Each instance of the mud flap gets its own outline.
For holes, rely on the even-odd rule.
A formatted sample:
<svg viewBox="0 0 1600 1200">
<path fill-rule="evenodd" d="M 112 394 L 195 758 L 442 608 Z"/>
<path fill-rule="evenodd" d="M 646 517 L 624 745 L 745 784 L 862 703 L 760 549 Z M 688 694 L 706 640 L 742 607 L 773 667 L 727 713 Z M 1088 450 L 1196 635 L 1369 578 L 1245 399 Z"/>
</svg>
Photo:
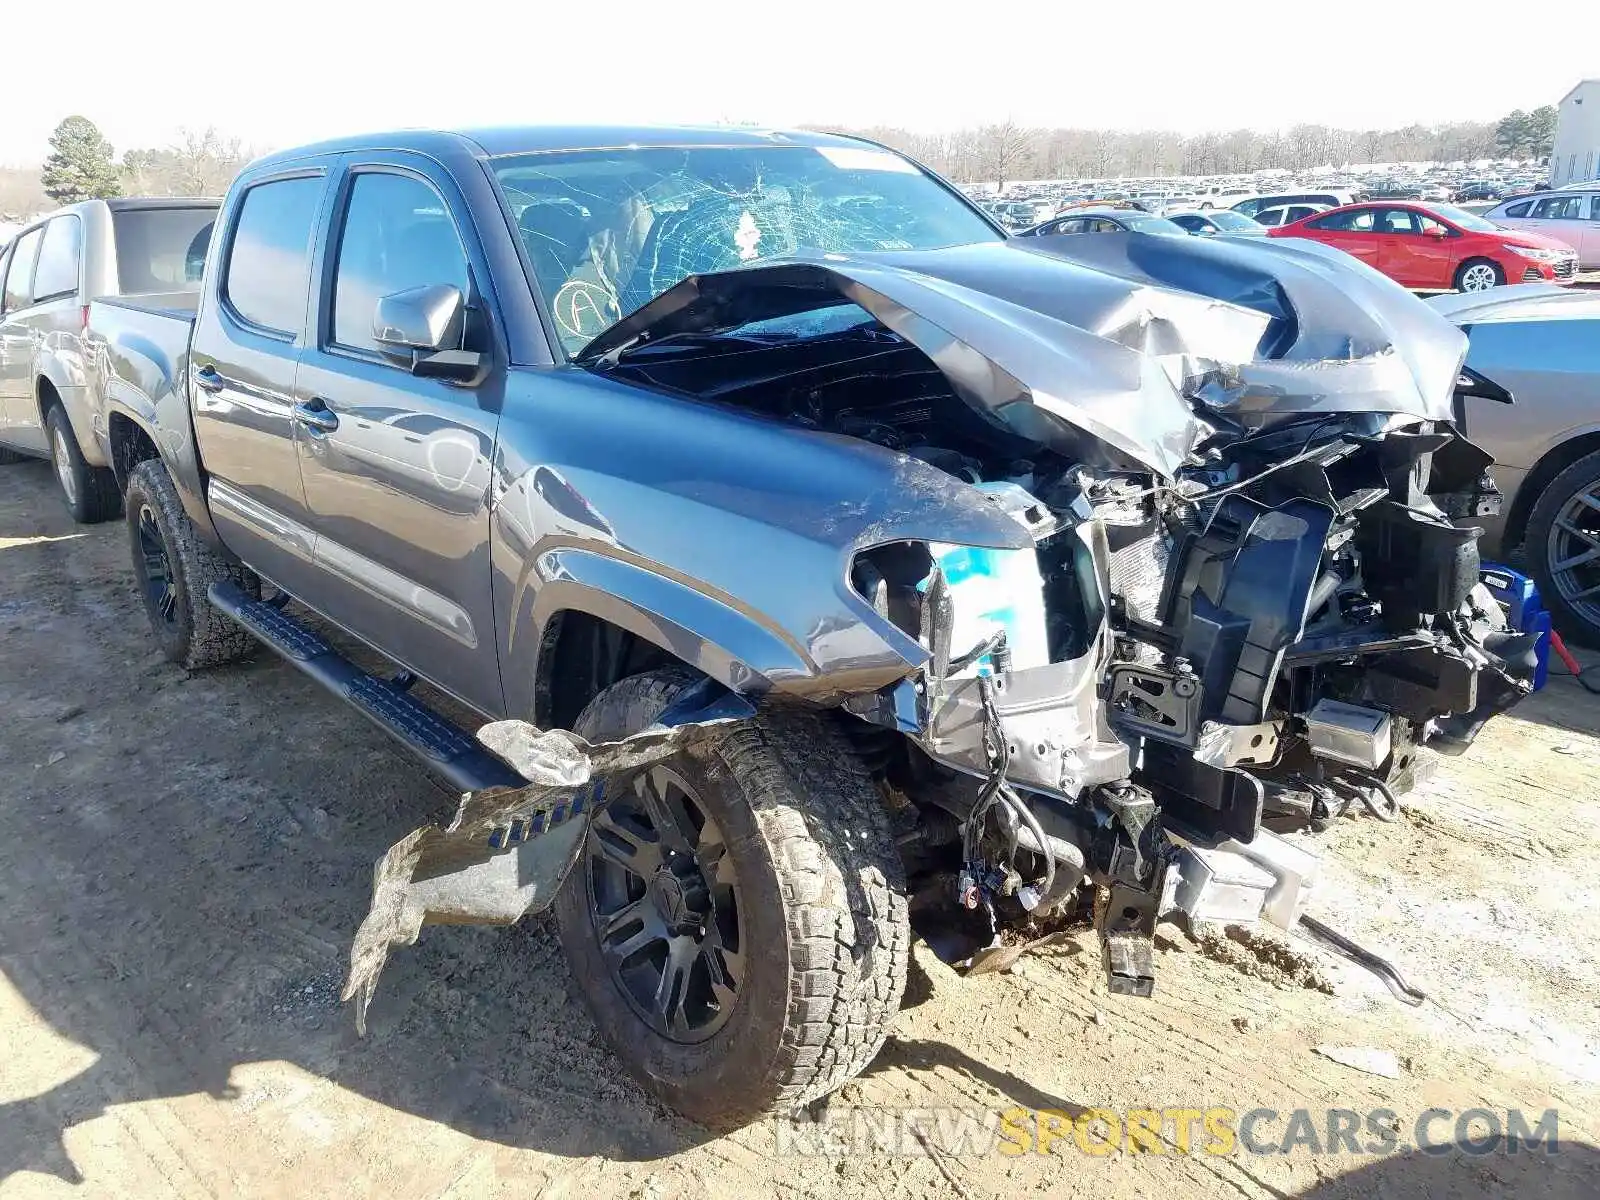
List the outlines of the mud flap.
<svg viewBox="0 0 1600 1200">
<path fill-rule="evenodd" d="M 366 1012 L 392 947 L 414 944 L 424 924 L 512 924 L 525 915 L 548 907 L 578 856 L 592 813 L 652 766 L 718 737 L 722 727 L 754 715 L 749 702 L 709 680 L 685 692 L 652 726 L 617 742 L 593 743 L 561 729 L 543 730 L 519 720 L 486 724 L 477 733 L 478 740 L 528 781 L 525 787 L 485 789 L 465 794 L 449 826 L 430 825 L 410 832 L 375 863 L 372 903 L 352 943 L 350 972 L 341 999 L 355 1001 L 357 1028 L 364 1035 Z"/>
</svg>

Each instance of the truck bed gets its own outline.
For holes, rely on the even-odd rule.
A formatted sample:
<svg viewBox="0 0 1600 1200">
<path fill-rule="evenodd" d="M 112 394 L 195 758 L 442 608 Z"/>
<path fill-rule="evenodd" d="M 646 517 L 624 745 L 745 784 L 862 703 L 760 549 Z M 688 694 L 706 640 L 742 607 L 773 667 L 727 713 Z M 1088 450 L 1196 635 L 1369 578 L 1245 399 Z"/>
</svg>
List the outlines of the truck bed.
<svg viewBox="0 0 1600 1200">
<path fill-rule="evenodd" d="M 120 408 L 153 423 L 158 409 L 164 406 L 169 420 L 179 414 L 187 421 L 186 373 L 191 333 L 199 294 L 175 292 L 142 294 L 94 300 L 90 305 L 86 342 L 90 349 L 90 400 L 97 436 L 107 437 L 111 414 Z"/>
</svg>

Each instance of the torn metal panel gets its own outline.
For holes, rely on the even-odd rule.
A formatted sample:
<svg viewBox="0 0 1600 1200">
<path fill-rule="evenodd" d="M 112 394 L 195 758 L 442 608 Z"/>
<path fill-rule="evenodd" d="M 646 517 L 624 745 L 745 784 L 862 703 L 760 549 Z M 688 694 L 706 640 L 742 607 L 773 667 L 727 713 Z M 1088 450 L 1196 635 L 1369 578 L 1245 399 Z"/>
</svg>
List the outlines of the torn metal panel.
<svg viewBox="0 0 1600 1200">
<path fill-rule="evenodd" d="M 424 924 L 510 924 L 549 905 L 580 851 L 591 813 L 653 765 L 700 746 L 752 711 L 747 703 L 729 693 L 706 704 L 706 688 L 690 692 L 653 726 L 616 742 L 593 743 L 561 729 L 542 730 L 522 721 L 499 721 L 482 727 L 478 740 L 529 781 L 526 787 L 486 789 L 464 795 L 450 825 L 415 829 L 391 847 L 375 865 L 372 904 L 353 940 L 350 972 L 341 998 L 355 1001 L 358 1028 L 364 1033 L 366 1011 L 392 947 L 414 944 Z"/>
<path fill-rule="evenodd" d="M 1453 390 L 1468 343 L 1459 330 L 1390 280 L 1338 250 L 1303 240 L 1175 239 L 1144 235 L 1038 239 L 1038 248 L 1138 285 L 1178 288 L 1268 316 L 1273 321 L 1256 355 L 1239 358 L 1216 342 L 1191 334 L 1184 345 L 1191 358 L 1184 390 L 1207 408 L 1252 429 L 1298 415 L 1321 413 L 1397 414 L 1432 421 L 1451 422 Z"/>
<path fill-rule="evenodd" d="M 1207 413 L 1246 429 L 1309 413 L 1365 413 L 1449 422 L 1453 389 L 1467 342 L 1458 329 L 1381 276 L 1328 249 L 1307 243 L 1206 240 L 1129 234 L 980 244 L 911 253 L 831 254 L 688 278 L 613 326 L 585 348 L 579 360 L 602 371 L 637 347 L 688 334 L 724 333 L 757 322 L 852 302 L 928 356 L 964 402 L 1008 430 L 1081 461 L 1095 457 L 1083 434 L 1101 444 L 1101 458 L 1173 476 L 1210 432 Z"/>
</svg>

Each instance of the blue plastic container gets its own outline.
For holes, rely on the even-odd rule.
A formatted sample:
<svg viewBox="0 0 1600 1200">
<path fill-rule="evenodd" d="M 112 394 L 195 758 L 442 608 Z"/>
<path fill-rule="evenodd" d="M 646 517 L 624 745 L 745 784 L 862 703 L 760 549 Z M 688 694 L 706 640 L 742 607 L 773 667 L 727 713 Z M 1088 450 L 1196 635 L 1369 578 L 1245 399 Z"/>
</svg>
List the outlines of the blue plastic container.
<svg viewBox="0 0 1600 1200">
<path fill-rule="evenodd" d="M 1515 631 L 1539 634 L 1536 649 L 1537 667 L 1534 679 L 1534 691 L 1543 688 L 1547 680 L 1551 647 L 1552 615 L 1544 608 L 1536 583 L 1530 578 L 1499 564 L 1483 564 L 1479 578 L 1505 612 L 1508 626 Z"/>
</svg>

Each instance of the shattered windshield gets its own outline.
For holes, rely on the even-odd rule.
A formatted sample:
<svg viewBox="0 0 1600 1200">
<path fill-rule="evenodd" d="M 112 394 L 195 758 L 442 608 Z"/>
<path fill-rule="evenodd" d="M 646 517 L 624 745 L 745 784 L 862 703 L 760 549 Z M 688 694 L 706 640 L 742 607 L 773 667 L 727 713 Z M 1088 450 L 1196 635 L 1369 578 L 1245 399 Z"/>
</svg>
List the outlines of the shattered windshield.
<svg viewBox="0 0 1600 1200">
<path fill-rule="evenodd" d="M 571 355 L 624 316 L 687 277 L 794 254 L 928 249 L 1001 239 L 1001 235 L 960 198 L 901 156 L 869 146 L 660 147 L 525 154 L 496 159 L 493 165 L 564 349 Z"/>
</svg>

